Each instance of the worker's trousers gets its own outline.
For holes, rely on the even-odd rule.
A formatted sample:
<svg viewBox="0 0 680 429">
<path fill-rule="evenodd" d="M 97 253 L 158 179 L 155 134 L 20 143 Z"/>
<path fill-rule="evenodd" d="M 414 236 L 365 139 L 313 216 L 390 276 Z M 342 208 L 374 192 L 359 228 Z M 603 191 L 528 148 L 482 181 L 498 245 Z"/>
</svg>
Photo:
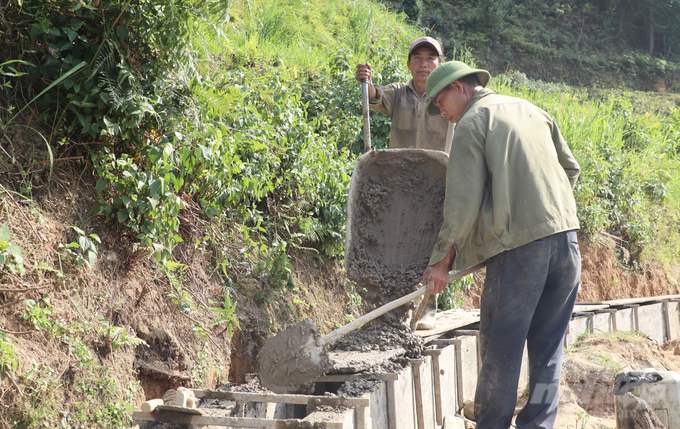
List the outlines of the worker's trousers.
<svg viewBox="0 0 680 429">
<path fill-rule="evenodd" d="M 518 383 L 525 341 L 528 352 L 530 381 L 528 402 L 518 415 L 515 423 L 518 429 L 552 428 L 557 414 L 563 347 L 563 338 L 572 313 L 577 294 L 581 271 L 581 259 L 575 230 L 549 236 L 497 255 L 488 260 L 485 283 L 481 299 L 480 332 L 480 347 L 481 367 L 478 379 L 474 410 L 477 429 L 506 429 L 510 427 L 517 398 Z"/>
</svg>

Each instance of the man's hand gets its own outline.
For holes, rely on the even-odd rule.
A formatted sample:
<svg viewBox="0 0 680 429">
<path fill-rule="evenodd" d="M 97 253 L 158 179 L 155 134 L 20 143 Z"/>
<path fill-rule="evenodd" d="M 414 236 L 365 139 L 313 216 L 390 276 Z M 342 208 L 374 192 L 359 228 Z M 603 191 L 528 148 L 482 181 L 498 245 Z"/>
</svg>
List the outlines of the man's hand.
<svg viewBox="0 0 680 429">
<path fill-rule="evenodd" d="M 358 81 L 361 82 L 365 79 L 368 81 L 368 94 L 370 98 L 375 98 L 377 92 L 372 82 L 372 67 L 369 62 L 364 64 L 358 64 L 355 76 Z"/>
<path fill-rule="evenodd" d="M 358 64 L 355 76 L 358 81 L 362 83 L 362 80 L 367 79 L 369 83 L 372 83 L 372 67 L 369 62 L 364 64 Z"/>
<path fill-rule="evenodd" d="M 452 246 L 443 259 L 442 259 L 434 264 L 428 266 L 423 275 L 422 284 L 427 285 L 430 293 L 435 294 L 441 293 L 446 287 L 448 283 L 449 271 L 449 266 L 455 257 L 456 251 L 454 246 Z"/>
<path fill-rule="evenodd" d="M 448 283 L 448 267 L 442 260 L 432 265 L 428 266 L 423 275 L 422 284 L 427 285 L 430 293 L 435 294 L 441 293 L 444 290 Z"/>
</svg>

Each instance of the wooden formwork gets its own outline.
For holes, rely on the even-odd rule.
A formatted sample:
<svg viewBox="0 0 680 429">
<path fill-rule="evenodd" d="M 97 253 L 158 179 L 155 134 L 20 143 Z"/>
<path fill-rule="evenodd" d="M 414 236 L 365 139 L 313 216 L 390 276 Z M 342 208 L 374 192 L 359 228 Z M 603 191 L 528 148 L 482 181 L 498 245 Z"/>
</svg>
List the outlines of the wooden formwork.
<svg viewBox="0 0 680 429">
<path fill-rule="evenodd" d="M 192 389 L 197 399 L 214 399 L 233 402 L 234 415 L 228 416 L 210 415 L 208 409 L 184 409 L 174 406 L 163 406 L 152 412 L 134 411 L 132 418 L 137 423 L 148 421 L 176 423 L 192 427 L 206 425 L 217 428 L 285 428 L 289 429 L 314 427 L 337 429 L 432 429 L 442 426 L 443 416 L 456 414 L 462 404 L 458 398 L 457 362 L 466 362 L 476 368 L 476 343 L 467 344 L 473 337 L 445 341 L 425 352 L 424 358 L 412 360 L 410 365 L 394 373 L 370 374 L 371 379 L 378 380 L 373 388 L 358 398 L 293 394 L 283 395 L 268 393 L 223 391 Z M 359 374 L 340 374 L 321 377 L 317 383 L 342 383 L 364 376 Z M 304 418 L 295 418 L 294 407 L 305 407 L 307 414 Z M 331 413 L 326 410 L 326 406 L 335 407 Z M 467 356 L 460 356 L 461 351 Z"/>
<path fill-rule="evenodd" d="M 637 331 L 646 334 L 659 343 L 680 338 L 680 294 L 656 297 L 639 298 L 578 304 L 575 309 L 565 335 L 564 346 L 568 347 L 575 342 L 579 335 L 586 334 L 616 331 Z"/>
<path fill-rule="evenodd" d="M 370 398 L 367 394 L 359 398 L 335 397 L 308 395 L 240 392 L 192 389 L 196 397 L 202 399 L 208 398 L 234 402 L 237 416 L 224 416 L 212 415 L 206 410 L 198 408 L 170 407 L 157 407 L 153 412 L 134 411 L 132 417 L 136 423 L 147 421 L 174 423 L 190 427 L 205 425 L 223 428 L 266 428 L 275 429 L 284 428 L 289 429 L 315 427 L 331 429 L 365 429 L 365 411 L 370 405 Z M 289 418 L 291 406 L 306 406 L 307 412 L 305 418 Z M 247 407 L 246 404 L 265 404 L 270 406 L 259 407 L 253 406 Z M 322 407 L 335 407 L 332 413 Z M 246 416 L 246 409 L 250 409 L 250 416 Z M 285 405 L 277 408 L 276 404 Z"/>
</svg>

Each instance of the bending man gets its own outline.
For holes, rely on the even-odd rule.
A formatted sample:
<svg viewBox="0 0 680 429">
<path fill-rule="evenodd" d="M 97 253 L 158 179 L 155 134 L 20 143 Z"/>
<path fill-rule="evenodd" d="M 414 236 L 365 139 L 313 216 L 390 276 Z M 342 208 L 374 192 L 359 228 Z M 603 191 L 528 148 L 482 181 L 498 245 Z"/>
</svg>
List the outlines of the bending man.
<svg viewBox="0 0 680 429">
<path fill-rule="evenodd" d="M 529 401 L 516 418 L 517 428 L 553 428 L 559 399 L 563 339 L 576 299 L 582 269 L 576 231 L 579 227 L 573 190 L 580 168 L 553 120 L 547 113 L 527 101 L 496 94 L 485 87 L 491 75 L 484 70 L 472 69 L 463 63 L 452 61 L 437 68 L 427 79 L 428 115 L 438 115 L 457 125 L 451 148 L 447 175 L 444 220 L 430 263 L 423 276 L 433 294 L 445 289 L 450 268 L 459 270 L 487 259 L 486 279 L 481 299 L 480 340 L 481 367 L 475 399 L 476 429 L 510 428 L 516 401 L 522 355 L 526 340 L 529 357 L 530 386 Z"/>
</svg>

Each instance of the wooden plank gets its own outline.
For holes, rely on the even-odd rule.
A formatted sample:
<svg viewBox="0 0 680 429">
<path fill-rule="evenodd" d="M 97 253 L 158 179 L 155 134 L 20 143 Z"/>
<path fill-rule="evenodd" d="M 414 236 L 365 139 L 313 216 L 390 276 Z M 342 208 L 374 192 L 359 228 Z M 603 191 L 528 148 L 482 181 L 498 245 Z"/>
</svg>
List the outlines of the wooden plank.
<svg viewBox="0 0 680 429">
<path fill-rule="evenodd" d="M 629 305 L 659 302 L 666 300 L 680 299 L 680 293 L 675 295 L 668 295 L 649 297 L 645 297 L 622 299 L 618 300 L 585 302 L 579 302 L 578 305 L 602 305 L 606 304 L 610 306 L 625 306 Z"/>
<path fill-rule="evenodd" d="M 432 356 L 433 368 L 433 374 L 435 410 L 436 424 L 440 426 L 443 424 L 442 405 L 441 380 L 440 367 L 440 363 L 439 358 L 441 354 L 442 350 L 440 349 L 428 349 L 423 352 L 424 354 Z"/>
<path fill-rule="evenodd" d="M 425 338 L 451 331 L 459 328 L 479 322 L 479 310 L 466 310 L 455 309 L 437 313 L 435 329 L 429 330 L 418 330 L 414 332 L 420 336 Z"/>
<path fill-rule="evenodd" d="M 663 301 L 664 324 L 663 341 L 669 341 L 671 338 L 672 340 L 671 336 L 670 331 L 671 333 L 670 317 L 669 300 Z"/>
<path fill-rule="evenodd" d="M 396 401 L 395 380 L 389 380 L 386 382 L 387 386 L 387 393 L 386 393 L 388 405 L 388 429 L 397 429 L 397 418 Z"/>
<path fill-rule="evenodd" d="M 415 396 L 415 404 L 417 420 L 417 429 L 425 429 L 424 416 L 423 402 L 422 391 L 422 382 L 420 374 L 420 368 L 423 363 L 423 361 L 419 359 L 411 360 L 413 371 L 414 382 Z"/>
<path fill-rule="evenodd" d="M 203 415 L 206 413 L 198 408 L 193 408 L 185 407 L 174 405 L 157 405 L 155 409 L 159 411 L 163 411 L 165 412 L 170 411 L 183 414 L 194 415 Z"/>
<path fill-rule="evenodd" d="M 588 312 L 598 310 L 602 310 L 610 308 L 610 304 L 602 303 L 604 304 L 585 304 L 579 303 L 574 306 L 574 308 L 573 313 L 577 313 Z"/>
<path fill-rule="evenodd" d="M 306 405 L 311 401 L 320 405 L 342 406 L 353 407 L 366 407 L 370 405 L 369 399 L 365 398 L 333 397 L 311 395 L 293 394 L 282 394 L 266 393 L 244 392 L 224 391 L 197 389 L 192 389 L 197 398 L 205 398 L 220 399 L 241 402 L 265 402 Z"/>
<path fill-rule="evenodd" d="M 295 419 L 266 419 L 239 417 L 210 416 L 206 415 L 201 416 L 195 415 L 190 415 L 168 411 L 161 413 L 146 413 L 139 411 L 132 412 L 132 419 L 136 422 L 144 421 L 163 422 L 187 425 L 204 425 L 251 428 L 283 429 L 291 427 L 304 427 L 303 420 Z M 340 421 L 324 421 L 324 428 L 329 429 L 344 429 L 344 423 Z"/>
<path fill-rule="evenodd" d="M 353 378 L 357 374 L 334 374 L 330 375 L 326 375 L 318 378 L 316 382 L 344 382 L 348 381 Z M 375 376 L 379 378 L 384 381 L 394 381 L 398 378 L 398 374 L 394 373 L 371 373 L 371 376 Z"/>
<path fill-rule="evenodd" d="M 332 422 L 333 425 L 336 425 L 341 422 L 343 423 L 342 429 L 355 429 L 354 418 L 355 409 L 347 409 L 343 412 L 327 411 L 316 410 L 307 415 L 303 420 L 303 422 L 307 423 L 307 426 L 294 426 L 297 427 L 311 427 L 310 424 L 315 428 L 337 427 L 337 426 L 326 426 L 326 422 Z"/>
</svg>

